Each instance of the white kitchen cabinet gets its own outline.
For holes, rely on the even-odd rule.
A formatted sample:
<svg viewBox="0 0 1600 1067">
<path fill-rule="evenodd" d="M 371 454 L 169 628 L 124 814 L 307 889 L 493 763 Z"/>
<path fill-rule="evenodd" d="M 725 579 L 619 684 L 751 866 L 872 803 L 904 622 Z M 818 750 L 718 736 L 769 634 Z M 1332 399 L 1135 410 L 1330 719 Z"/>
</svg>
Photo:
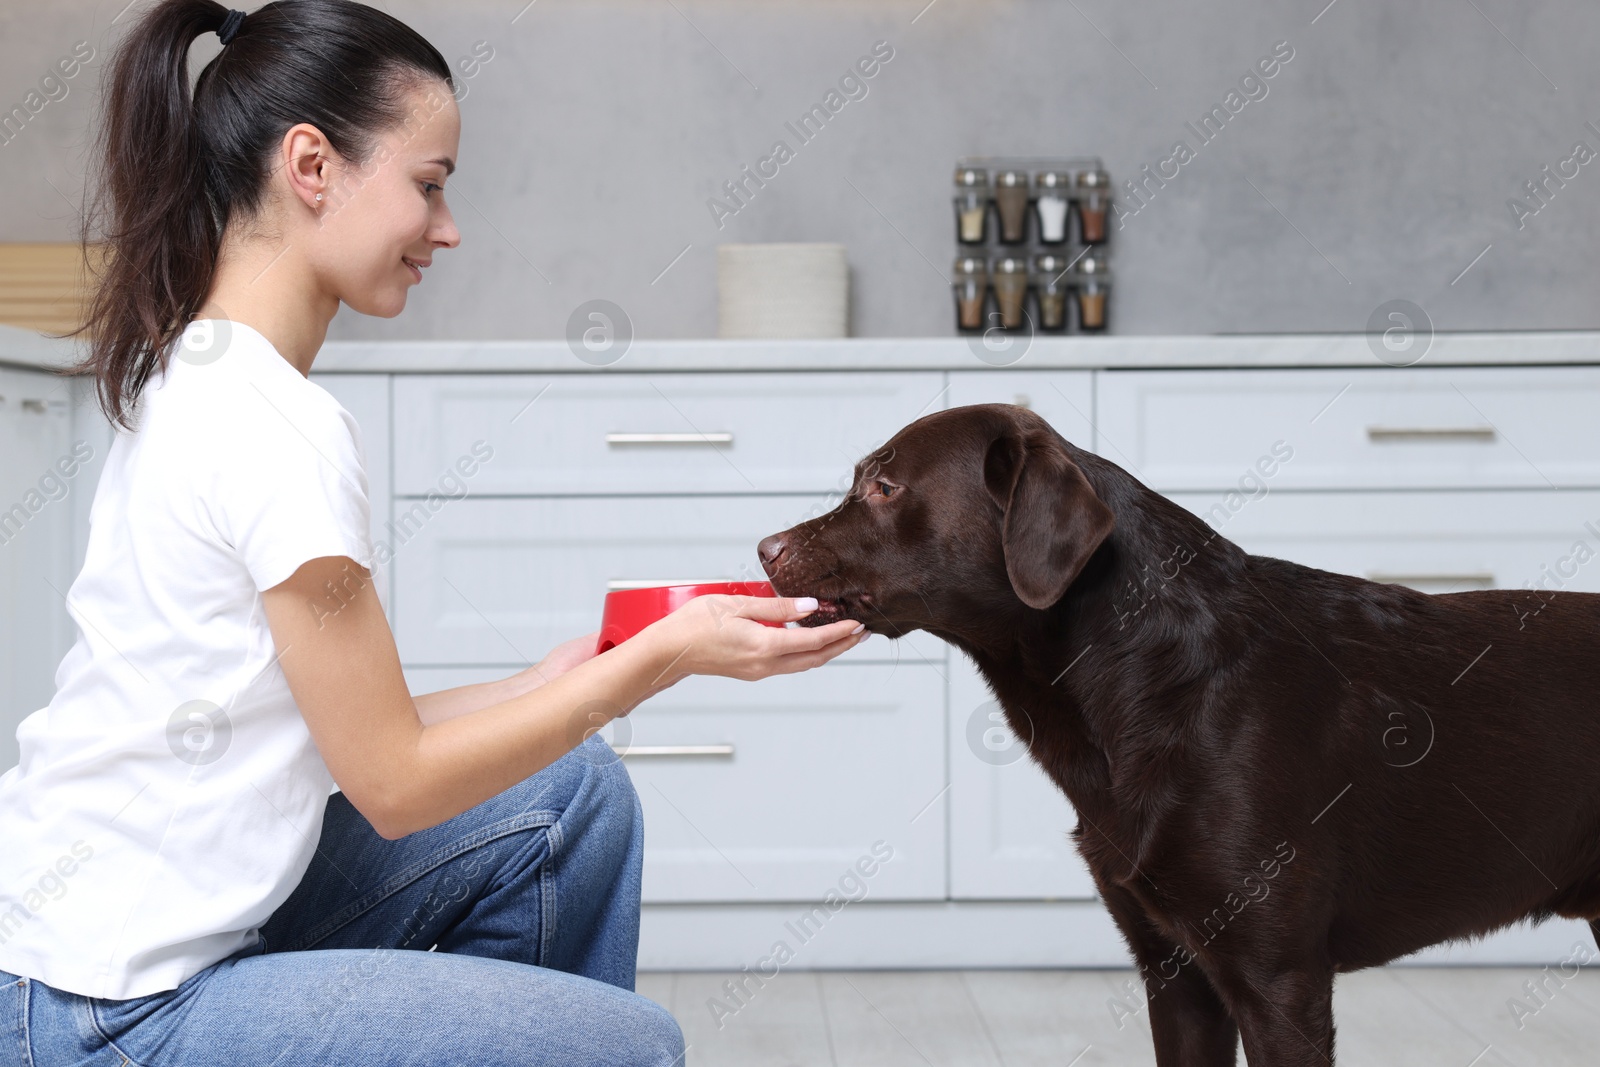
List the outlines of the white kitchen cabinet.
<svg viewBox="0 0 1600 1067">
<path fill-rule="evenodd" d="M 72 495 L 93 492 L 92 478 L 84 477 L 85 449 L 74 450 L 71 381 L 45 372 L 0 368 L 0 551 L 0 667 L 0 770 L 15 765 L 18 755 L 14 730 L 24 717 L 49 703 L 54 691 L 54 670 L 76 636 L 64 599 L 75 573 Z"/>
<path fill-rule="evenodd" d="M 1136 476 L 1203 487 L 1170 495 L 1251 551 L 1431 590 L 1524 585 L 1563 563 L 1591 519 L 1600 530 L 1600 491 L 1549 490 L 1540 470 L 1583 480 L 1600 453 L 1579 431 L 1544 425 L 1533 413 L 1562 396 L 1583 398 L 1600 383 L 1595 368 L 1429 370 L 1411 372 L 978 370 L 950 372 L 930 409 L 988 402 L 1021 403 L 1045 416 L 1068 440 L 1120 462 Z M 1095 884 L 1070 840 L 1076 813 L 1011 735 L 980 676 L 964 655 L 921 633 L 894 645 L 878 637 L 825 669 L 750 687 L 720 679 L 691 678 L 630 715 L 633 745 L 702 754 L 627 758 L 648 814 L 646 899 L 654 906 L 742 906 L 810 898 L 871 841 L 862 832 L 911 818 L 897 808 L 920 794 L 912 859 L 879 902 L 940 899 L 978 909 L 1003 901 L 1057 901 L 1062 908 L 1094 905 Z M 629 470 L 621 453 L 560 443 L 593 432 L 606 395 L 628 396 L 617 374 L 551 411 L 552 437 L 514 439 L 498 481 L 475 481 L 472 500 L 425 502 L 426 478 L 472 430 L 545 378 L 511 376 L 397 379 L 396 442 L 410 442 L 410 471 L 398 474 L 393 529 L 406 538 L 395 559 L 395 624 L 408 674 L 419 691 L 507 673 L 565 638 L 596 628 L 604 592 L 613 583 L 762 577 L 753 550 L 760 537 L 827 509 L 836 501 L 824 485 L 809 493 L 752 493 L 750 484 L 699 496 L 728 475 L 714 451 L 683 455 L 675 467 L 638 454 L 650 477 Z M 787 443 L 786 470 L 819 482 L 829 443 L 770 425 L 762 436 L 736 428 L 768 454 Z M 1322 397 L 1291 457 L 1262 475 L 1258 461 L 1311 397 Z M 817 375 L 842 395 L 902 396 L 875 375 Z M 857 794 L 861 748 L 817 746 L 816 737 L 854 737 L 880 756 L 873 787 Z M 1540 958 L 1536 935 L 1500 935 L 1485 958 Z M 793 799 L 844 785 L 852 807 L 815 810 Z M 875 435 L 884 440 L 921 411 L 888 418 Z M 1600 588 L 1597 570 L 1570 578 L 1568 588 Z M 1464 395 L 1482 410 L 1482 424 L 1459 418 Z M 399 420 L 406 395 L 418 429 Z M 937 824 L 940 845 L 920 837 Z"/>
<path fill-rule="evenodd" d="M 1100 372 L 1097 389 L 1098 450 L 1159 491 L 1240 489 L 1264 480 L 1272 489 L 1576 488 L 1600 486 L 1600 367 L 1414 368 L 1315 370 Z"/>
<path fill-rule="evenodd" d="M 643 897 L 650 902 L 818 901 L 878 841 L 892 849 L 893 857 L 870 881 L 874 901 L 945 899 L 944 679 L 935 665 L 836 663 L 821 669 L 748 682 L 695 675 L 648 700 L 601 731 L 620 752 L 640 794 L 647 830 Z M 411 669 L 406 673 L 413 691 L 420 693 L 503 676 L 507 671 Z"/>
<path fill-rule="evenodd" d="M 1405 493 L 1275 493 L 1246 503 L 1215 529 L 1253 554 L 1272 556 L 1339 573 L 1404 584 L 1431 594 L 1489 588 L 1524 588 L 1600 592 L 1600 491 L 1449 490 Z M 1217 494 L 1172 493 L 1168 497 L 1198 515 L 1221 521 Z"/>
<path fill-rule="evenodd" d="M 440 475 L 477 446 L 493 451 L 471 483 L 477 494 L 819 493 L 847 491 L 854 463 L 911 420 L 942 405 L 943 375 L 925 372 L 861 374 L 799 373 L 400 376 L 395 383 L 395 420 L 405 431 L 396 436 L 396 486 L 400 495 L 421 496 L 437 489 Z"/>
</svg>

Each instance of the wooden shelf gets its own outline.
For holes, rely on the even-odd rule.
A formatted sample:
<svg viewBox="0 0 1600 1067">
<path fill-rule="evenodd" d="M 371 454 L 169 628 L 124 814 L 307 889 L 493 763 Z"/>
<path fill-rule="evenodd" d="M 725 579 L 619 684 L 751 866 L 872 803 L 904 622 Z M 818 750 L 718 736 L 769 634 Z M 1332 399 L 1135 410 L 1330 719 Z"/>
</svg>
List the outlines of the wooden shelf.
<svg viewBox="0 0 1600 1067">
<path fill-rule="evenodd" d="M 0 322 L 45 333 L 58 334 L 79 327 L 87 290 L 87 278 L 80 245 L 73 243 L 0 243 Z"/>
</svg>

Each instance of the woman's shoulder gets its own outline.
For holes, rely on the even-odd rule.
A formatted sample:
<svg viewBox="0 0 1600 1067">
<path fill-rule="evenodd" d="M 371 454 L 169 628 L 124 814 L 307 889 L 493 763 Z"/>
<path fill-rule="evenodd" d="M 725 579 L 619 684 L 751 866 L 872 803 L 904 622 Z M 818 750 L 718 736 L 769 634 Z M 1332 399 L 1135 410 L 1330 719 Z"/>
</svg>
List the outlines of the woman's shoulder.
<svg viewBox="0 0 1600 1067">
<path fill-rule="evenodd" d="M 274 445 L 310 445 L 329 454 L 359 453 L 359 429 L 353 417 L 332 394 L 300 373 L 254 330 L 227 322 L 218 324 L 232 336 L 217 336 L 209 346 L 187 347 L 188 331 L 169 354 L 161 379 L 145 394 L 140 428 L 167 438 L 187 439 L 187 447 L 207 447 L 223 452 L 239 448 L 254 454 L 272 450 Z"/>
</svg>

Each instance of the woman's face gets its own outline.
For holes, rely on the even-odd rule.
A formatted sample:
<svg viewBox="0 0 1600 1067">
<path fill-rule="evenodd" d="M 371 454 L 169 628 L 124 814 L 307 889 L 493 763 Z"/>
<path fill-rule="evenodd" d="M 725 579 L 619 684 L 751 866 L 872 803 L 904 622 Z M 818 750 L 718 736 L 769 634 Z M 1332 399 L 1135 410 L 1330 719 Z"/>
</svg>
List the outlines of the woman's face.
<svg viewBox="0 0 1600 1067">
<path fill-rule="evenodd" d="M 461 238 L 444 197 L 444 185 L 458 155 L 460 119 L 457 103 L 443 82 L 431 82 L 408 93 L 407 117 L 401 125 L 378 136 L 370 158 L 362 165 L 341 160 L 325 170 L 324 199 L 319 205 L 313 268 L 328 291 L 357 312 L 391 318 L 404 308 L 409 288 L 421 281 L 436 249 L 457 247 Z"/>
</svg>

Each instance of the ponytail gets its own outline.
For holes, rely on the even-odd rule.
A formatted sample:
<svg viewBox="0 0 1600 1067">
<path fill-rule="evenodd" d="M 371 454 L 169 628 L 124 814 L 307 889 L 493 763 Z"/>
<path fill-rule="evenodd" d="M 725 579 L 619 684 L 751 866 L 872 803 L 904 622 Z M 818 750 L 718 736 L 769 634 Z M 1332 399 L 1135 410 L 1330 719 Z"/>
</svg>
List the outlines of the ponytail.
<svg viewBox="0 0 1600 1067">
<path fill-rule="evenodd" d="M 214 0 L 160 0 L 127 32 L 104 76 L 102 120 L 95 152 L 97 171 L 82 234 L 86 263 L 97 232 L 105 250 L 83 324 L 66 336 L 89 333 L 89 353 L 73 370 L 94 375 L 99 406 L 113 424 L 130 428 L 141 391 L 211 290 L 223 232 L 232 218 L 252 216 L 264 203 L 282 136 L 296 122 L 315 125 L 340 155 L 357 165 L 370 159 L 379 134 L 405 120 L 404 93 L 421 79 L 436 78 L 455 91 L 448 65 L 438 51 L 411 28 L 377 9 L 349 0 L 276 0 L 245 16 L 231 39 L 198 75 L 191 99 L 188 74 L 189 48 L 198 37 L 224 29 L 230 9 Z"/>
</svg>

